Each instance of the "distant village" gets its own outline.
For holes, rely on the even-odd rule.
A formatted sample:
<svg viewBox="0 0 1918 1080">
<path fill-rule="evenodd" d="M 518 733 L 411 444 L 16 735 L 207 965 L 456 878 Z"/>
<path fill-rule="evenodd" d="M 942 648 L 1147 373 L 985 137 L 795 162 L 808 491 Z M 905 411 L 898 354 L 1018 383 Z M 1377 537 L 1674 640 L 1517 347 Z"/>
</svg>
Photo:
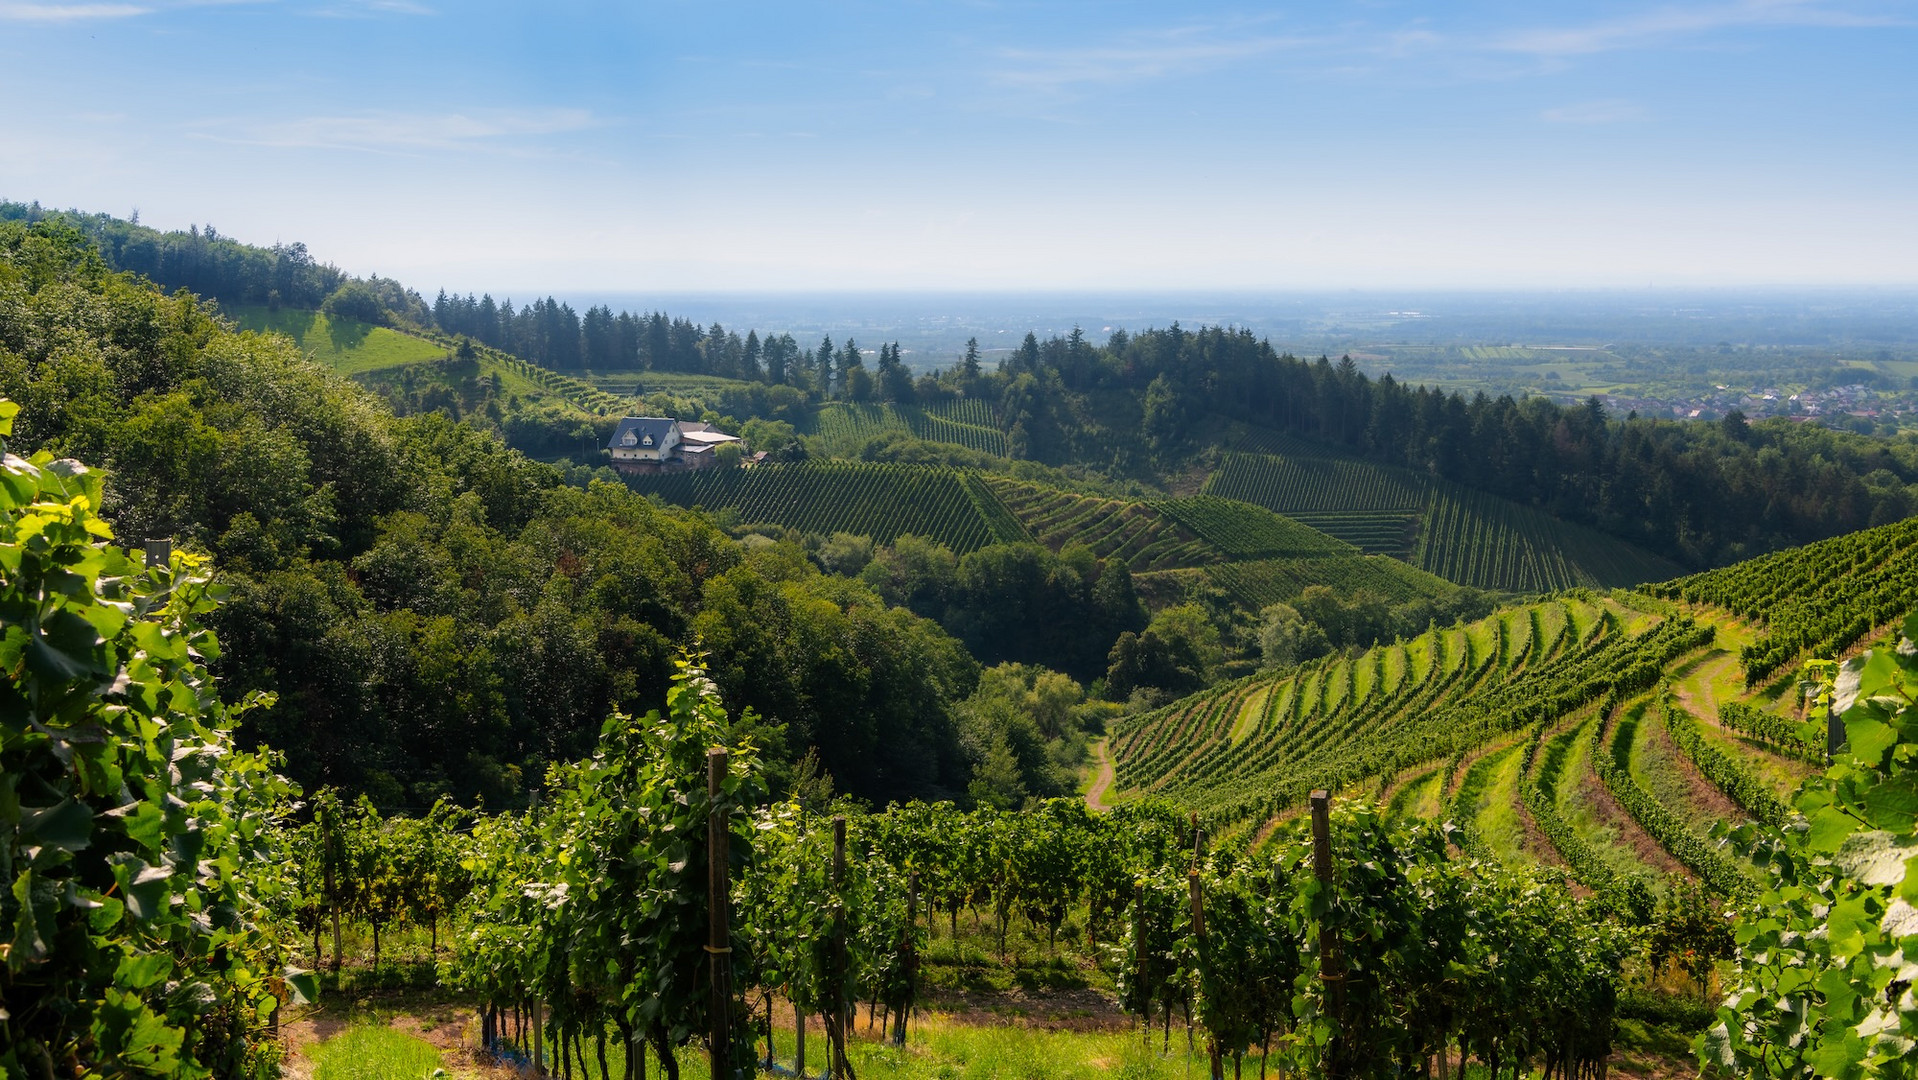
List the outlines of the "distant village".
<svg viewBox="0 0 1918 1080">
<path fill-rule="evenodd" d="M 1918 423 L 1918 390 L 1887 391 L 1856 383 L 1843 386 L 1793 393 L 1776 388 L 1741 390 L 1719 385 L 1713 392 L 1680 398 L 1637 397 L 1607 394 L 1597 395 L 1610 415 L 1716 420 L 1736 409 L 1751 420 L 1779 416 L 1804 420 L 1821 419 L 1829 422 L 1851 416 L 1876 423 Z M 1574 395 L 1552 395 L 1572 404 L 1581 399 Z"/>
</svg>

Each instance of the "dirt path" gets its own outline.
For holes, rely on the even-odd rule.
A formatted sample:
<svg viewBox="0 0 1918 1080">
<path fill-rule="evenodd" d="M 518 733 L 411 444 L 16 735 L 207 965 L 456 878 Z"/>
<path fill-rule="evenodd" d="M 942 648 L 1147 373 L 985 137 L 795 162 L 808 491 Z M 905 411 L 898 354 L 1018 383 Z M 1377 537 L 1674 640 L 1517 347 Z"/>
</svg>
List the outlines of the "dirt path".
<svg viewBox="0 0 1918 1080">
<path fill-rule="evenodd" d="M 1085 796 L 1088 807 L 1095 811 L 1102 811 L 1111 808 L 1104 798 L 1115 782 L 1115 773 L 1113 764 L 1108 751 L 1108 740 L 1102 738 L 1092 746 L 1098 762 L 1098 770 Z"/>
<path fill-rule="evenodd" d="M 1694 716 L 1709 724 L 1717 725 L 1718 704 L 1713 686 L 1718 677 L 1738 663 L 1738 656 L 1730 651 L 1714 649 L 1696 660 L 1685 664 L 1678 673 L 1680 677 L 1672 682 L 1673 695 L 1680 705 Z"/>
</svg>

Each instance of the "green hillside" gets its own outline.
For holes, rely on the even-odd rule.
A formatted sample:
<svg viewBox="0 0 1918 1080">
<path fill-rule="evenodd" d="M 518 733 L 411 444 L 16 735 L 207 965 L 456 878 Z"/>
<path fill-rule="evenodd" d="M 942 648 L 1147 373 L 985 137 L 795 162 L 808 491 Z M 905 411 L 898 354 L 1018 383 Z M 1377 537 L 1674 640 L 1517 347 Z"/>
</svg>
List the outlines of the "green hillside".
<svg viewBox="0 0 1918 1080">
<path fill-rule="evenodd" d="M 451 338 L 417 334 L 318 312 L 259 306 L 239 306 L 226 311 L 241 329 L 282 334 L 290 338 L 318 362 L 369 385 L 401 377 L 423 365 L 446 363 L 456 347 Z M 623 399 L 604 392 L 589 383 L 540 366 L 492 348 L 479 346 L 470 364 L 478 375 L 499 378 L 501 392 L 535 403 L 551 400 L 596 415 L 613 415 L 623 407 Z"/>
<path fill-rule="evenodd" d="M 1057 551 L 1068 544 L 1082 544 L 1102 559 L 1121 558 L 1134 573 L 1205 565 L 1222 559 L 1222 554 L 1175 518 L 1163 514 L 1149 504 L 1079 494 L 1036 483 L 994 477 L 986 480 L 1006 507 L 1036 540 Z"/>
<path fill-rule="evenodd" d="M 907 533 L 935 540 L 962 554 L 993 543 L 1012 542 L 1029 538 L 978 474 L 946 467 L 828 461 L 803 463 L 634 477 L 629 481 L 636 490 L 678 505 L 733 511 L 742 523 L 767 523 L 817 533 L 850 532 L 886 544 Z"/>
<path fill-rule="evenodd" d="M 1670 578 L 1681 572 L 1678 565 L 1628 543 L 1514 503 L 1446 481 L 1337 454 L 1329 449 L 1271 432 L 1257 431 L 1243 439 L 1207 479 L 1205 492 L 1260 505 L 1355 545 L 1367 553 L 1388 554 L 1459 584 L 1511 592 L 1538 592 L 1577 587 L 1611 588 Z"/>
<path fill-rule="evenodd" d="M 962 554 L 992 543 L 1034 540 L 1053 550 L 1081 544 L 1100 559 L 1125 561 L 1146 596 L 1171 601 L 1207 581 L 1247 613 L 1298 596 L 1309 586 L 1325 585 L 1346 596 L 1367 591 L 1389 602 L 1436 597 L 1454 589 L 1453 584 L 1388 557 L 1364 555 L 1352 546 L 1259 507 L 1210 495 L 1149 503 L 1084 495 L 1037 483 L 940 466 L 832 461 L 815 461 L 747 469 L 631 477 L 631 486 L 677 505 L 731 512 L 741 524 L 765 523 L 823 534 L 848 531 L 886 544 L 906 533 L 935 539 Z"/>
<path fill-rule="evenodd" d="M 1574 590 L 1352 656 L 1332 655 L 1281 673 L 1241 679 L 1121 723 L 1109 741 L 1119 797 L 1152 795 L 1201 812 L 1226 831 L 1255 835 L 1295 811 L 1314 787 L 1382 795 L 1393 813 L 1410 817 L 1450 815 L 1465 827 L 1460 843 L 1503 862 L 1559 864 L 1593 889 L 1680 870 L 1726 896 L 1748 891 L 1751 879 L 1709 840 L 1711 825 L 1722 818 L 1782 822 L 1788 793 L 1814 768 L 1822 734 L 1800 729 L 1790 679 L 1804 656 L 1835 656 L 1882 631 L 1918 601 L 1918 518 L 1611 597 Z"/>
<path fill-rule="evenodd" d="M 1313 585 L 1327 586 L 1344 597 L 1367 591 L 1391 603 L 1439 595 L 1455 587 L 1452 583 L 1384 555 L 1346 555 L 1341 557 L 1262 559 L 1213 564 L 1202 569 L 1205 576 L 1247 610 L 1257 610 L 1271 604 L 1291 600 Z"/>
<path fill-rule="evenodd" d="M 920 406 L 885 403 L 828 402 L 820 405 L 812 414 L 805 433 L 818 437 L 827 452 L 837 456 L 853 456 L 870 440 L 891 433 L 904 433 L 921 440 L 950 443 L 1002 457 L 1008 453 L 1007 439 L 998 426 L 990 405 L 981 399 L 960 399 Z"/>
<path fill-rule="evenodd" d="M 443 359 L 449 351 L 443 346 L 398 330 L 316 312 L 287 308 L 273 309 L 261 306 L 236 306 L 225 310 L 242 330 L 279 333 L 289 337 L 321 363 L 348 375 Z"/>
</svg>

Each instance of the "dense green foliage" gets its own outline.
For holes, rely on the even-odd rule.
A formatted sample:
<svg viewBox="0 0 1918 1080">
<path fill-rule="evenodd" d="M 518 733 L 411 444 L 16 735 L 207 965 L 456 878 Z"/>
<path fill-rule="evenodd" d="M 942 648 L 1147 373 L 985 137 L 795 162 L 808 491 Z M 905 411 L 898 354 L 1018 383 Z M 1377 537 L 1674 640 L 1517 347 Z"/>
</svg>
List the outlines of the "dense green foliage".
<svg viewBox="0 0 1918 1080">
<path fill-rule="evenodd" d="M 1735 972 L 1718 1013 L 1720 1023 L 1699 1043 L 1703 1060 L 1742 1075 L 1785 1078 L 1834 1077 L 1910 1077 L 1918 1065 L 1918 907 L 1918 670 L 1910 642 L 1918 636 L 1918 617 L 1909 617 L 1897 648 L 1876 648 L 1844 664 L 1829 705 L 1843 723 L 1846 737 L 1828 772 L 1805 783 L 1794 803 L 1799 815 L 1788 828 L 1747 825 L 1728 832 L 1729 841 L 1765 871 L 1768 888 L 1742 911 L 1736 927 Z"/>
<path fill-rule="evenodd" d="M 1335 447 L 1370 460 L 1437 477 L 1595 528 L 1687 565 L 1702 566 L 1902 519 L 1914 506 L 1910 485 L 1918 478 L 1918 447 L 1780 420 L 1720 425 L 1605 416 L 1596 401 L 1571 409 L 1542 398 L 1473 397 L 1366 376 L 1352 362 L 1308 362 L 1281 355 L 1248 332 L 1209 327 L 1192 333 L 1177 326 L 1133 335 L 1117 334 L 1102 348 L 1075 337 L 1027 342 L 998 372 L 1002 424 L 1024 423 L 1024 436 L 1013 438 L 1013 453 L 1048 461 L 1112 461 L 1121 474 L 1146 461 L 1170 462 L 1214 440 L 1211 418 L 1221 415 Z"/>
<path fill-rule="evenodd" d="M 993 544 L 957 557 L 943 546 L 912 536 L 901 536 L 892 546 L 876 550 L 864 567 L 850 567 L 887 602 L 939 621 L 985 664 L 1015 661 L 1039 663 L 1088 681 L 1102 673 L 1117 636 L 1144 628 L 1146 616 L 1123 561 L 1100 562 L 1084 547 L 1069 547 L 1058 553 L 1034 543 Z"/>
<path fill-rule="evenodd" d="M 213 553 L 235 597 L 211 617 L 230 647 L 217 664 L 230 700 L 256 689 L 278 692 L 279 708 L 247 718 L 241 740 L 282 750 L 294 780 L 368 793 L 383 806 L 427 807 L 442 796 L 506 806 L 522 800 L 549 764 L 584 754 L 610 708 L 641 712 L 663 701 L 674 648 L 705 638 L 716 678 L 733 700 L 779 722 L 766 741 L 776 776 L 810 746 L 843 790 L 875 799 L 964 791 L 971 770 L 957 739 L 951 707 L 970 693 L 977 669 L 961 645 L 931 623 L 887 606 L 862 585 L 826 576 L 792 544 L 744 550 L 702 517 L 654 505 L 615 483 L 568 486 L 559 470 L 527 460 L 484 433 L 435 415 L 397 421 L 356 388 L 312 365 L 282 338 L 232 333 L 186 296 L 170 299 L 108 271 L 79 234 L 48 223 L 0 226 L 0 390 L 20 401 L 19 443 L 107 466 L 102 511 L 126 536 L 166 538 Z"/>
<path fill-rule="evenodd" d="M 0 1073 L 14 1076 L 266 1077 L 277 1074 L 277 1044 L 264 1037 L 278 1007 L 292 996 L 282 976 L 288 951 L 265 905 L 277 887 L 267 854 L 273 816 L 288 793 L 265 759 L 235 752 L 229 732 L 233 714 L 219 699 L 204 663 L 220 653 L 214 636 L 200 622 L 216 600 L 201 561 L 183 556 L 143 569 L 137 557 L 115 546 L 101 516 L 101 476 L 43 451 L 23 460 L 0 447 L 0 657 L 8 674 L 0 698 L 0 922 Z M 9 433 L 16 406 L 0 399 L 0 437 Z M 0 287 L 9 283 L 9 267 L 0 264 Z"/>
</svg>

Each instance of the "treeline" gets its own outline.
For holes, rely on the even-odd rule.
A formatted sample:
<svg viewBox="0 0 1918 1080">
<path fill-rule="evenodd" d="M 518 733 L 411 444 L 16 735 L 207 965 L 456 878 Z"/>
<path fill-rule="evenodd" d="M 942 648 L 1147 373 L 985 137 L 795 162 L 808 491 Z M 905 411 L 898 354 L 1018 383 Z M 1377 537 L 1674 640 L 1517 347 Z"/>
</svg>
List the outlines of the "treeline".
<svg viewBox="0 0 1918 1080">
<path fill-rule="evenodd" d="M 442 290 L 430 306 L 432 322 L 444 332 L 462 335 L 561 371 L 671 371 L 789 387 L 816 398 L 829 397 L 859 402 L 878 401 L 911 402 L 921 397 L 950 398 L 957 388 L 932 377 L 915 378 L 904 365 L 898 343 L 881 343 L 869 368 L 866 351 L 851 337 L 838 344 L 827 334 L 816 347 L 806 347 L 788 333 L 762 335 L 752 328 L 744 336 L 716 322 L 707 327 L 657 311 L 648 313 L 616 312 L 606 305 L 591 306 L 581 315 L 571 305 L 548 296 L 516 309 L 510 298 L 496 302 L 491 295 L 450 296 Z M 975 380 L 980 374 L 974 347 L 970 369 Z"/>
<path fill-rule="evenodd" d="M 68 222 L 86 234 L 112 269 L 139 274 L 169 290 L 182 289 L 221 303 L 333 311 L 368 323 L 423 325 L 429 315 L 418 294 L 394 280 L 376 277 L 353 278 L 334 266 L 315 261 L 304 243 L 279 243 L 262 248 L 219 234 L 211 224 L 166 232 L 139 225 L 137 211 L 130 221 L 108 215 L 49 210 L 40 206 L 0 200 L 0 221 L 30 223 L 51 219 Z"/>
</svg>

